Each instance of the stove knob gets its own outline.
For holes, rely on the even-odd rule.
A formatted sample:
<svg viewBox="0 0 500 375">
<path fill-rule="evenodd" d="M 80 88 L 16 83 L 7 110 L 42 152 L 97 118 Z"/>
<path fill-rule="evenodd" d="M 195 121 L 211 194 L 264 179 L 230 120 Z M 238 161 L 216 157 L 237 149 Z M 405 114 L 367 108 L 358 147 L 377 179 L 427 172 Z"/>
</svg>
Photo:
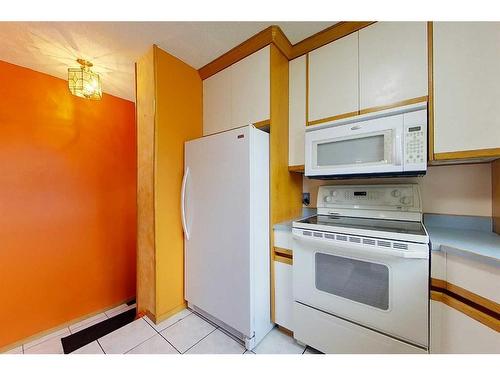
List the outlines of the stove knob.
<svg viewBox="0 0 500 375">
<path fill-rule="evenodd" d="M 335 197 L 339 194 L 338 193 L 336 190 L 333 190 L 331 193 L 332 196 Z"/>
<path fill-rule="evenodd" d="M 331 196 L 325 196 L 324 201 L 327 203 L 333 202 L 331 201 L 333 200 Z"/>
<path fill-rule="evenodd" d="M 409 204 L 411 202 L 411 198 L 407 196 L 403 197 L 400 200 L 401 203 L 404 204 Z"/>
<path fill-rule="evenodd" d="M 399 197 L 401 194 L 400 190 L 394 189 L 396 190 L 392 190 L 391 195 L 394 197 Z"/>
</svg>

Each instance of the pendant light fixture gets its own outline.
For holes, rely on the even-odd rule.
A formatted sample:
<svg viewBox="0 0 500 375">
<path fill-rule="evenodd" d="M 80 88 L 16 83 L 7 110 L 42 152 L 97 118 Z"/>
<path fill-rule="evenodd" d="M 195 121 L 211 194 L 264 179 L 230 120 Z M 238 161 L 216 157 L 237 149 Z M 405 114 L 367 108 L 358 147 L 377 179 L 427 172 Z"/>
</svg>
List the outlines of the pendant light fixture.
<svg viewBox="0 0 500 375">
<path fill-rule="evenodd" d="M 79 97 L 94 100 L 100 100 L 102 97 L 102 93 L 101 80 L 99 75 L 91 70 L 93 64 L 89 61 L 82 59 L 75 60 L 81 65 L 77 68 L 68 68 L 68 86 L 71 93 Z"/>
</svg>

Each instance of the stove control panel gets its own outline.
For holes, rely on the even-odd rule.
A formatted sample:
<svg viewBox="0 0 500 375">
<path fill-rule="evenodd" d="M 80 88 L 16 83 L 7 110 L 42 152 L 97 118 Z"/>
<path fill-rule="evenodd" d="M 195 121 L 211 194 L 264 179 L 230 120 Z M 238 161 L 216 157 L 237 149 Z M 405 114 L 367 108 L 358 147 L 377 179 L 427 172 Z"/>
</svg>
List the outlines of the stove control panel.
<svg viewBox="0 0 500 375">
<path fill-rule="evenodd" d="M 320 186 L 318 190 L 317 204 L 318 212 L 322 209 L 327 210 L 327 213 L 336 213 L 335 209 L 369 210 L 409 211 L 421 212 L 421 206 L 420 191 L 417 184 L 396 184 L 394 185 L 342 185 Z"/>
</svg>

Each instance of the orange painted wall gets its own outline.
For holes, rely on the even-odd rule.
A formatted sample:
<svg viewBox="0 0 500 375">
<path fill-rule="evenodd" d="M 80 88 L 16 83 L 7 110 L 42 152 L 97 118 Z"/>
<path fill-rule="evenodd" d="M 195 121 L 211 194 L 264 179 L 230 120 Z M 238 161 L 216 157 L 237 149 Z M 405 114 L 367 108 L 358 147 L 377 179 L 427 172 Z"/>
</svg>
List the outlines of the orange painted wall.
<svg viewBox="0 0 500 375">
<path fill-rule="evenodd" d="M 0 61 L 0 325 L 0 348 L 27 337 L 115 304 L 135 295 L 136 239 L 136 167 L 135 108 L 132 102 L 105 94 L 102 101 L 88 101 L 71 95 L 64 80 Z"/>
</svg>

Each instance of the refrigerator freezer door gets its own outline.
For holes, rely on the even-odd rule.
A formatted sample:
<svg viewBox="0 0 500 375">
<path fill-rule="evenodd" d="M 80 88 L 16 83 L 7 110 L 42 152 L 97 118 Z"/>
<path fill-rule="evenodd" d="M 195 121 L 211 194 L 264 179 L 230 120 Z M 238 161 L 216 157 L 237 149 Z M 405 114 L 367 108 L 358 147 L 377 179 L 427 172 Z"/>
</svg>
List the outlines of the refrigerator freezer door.
<svg viewBox="0 0 500 375">
<path fill-rule="evenodd" d="M 186 182 L 185 203 L 186 226 L 189 233 L 189 239 L 185 238 L 185 296 L 187 301 L 249 337 L 253 334 L 251 307 L 250 210 L 250 128 L 245 127 L 187 142 L 185 146 L 185 170 L 190 169 Z"/>
</svg>

